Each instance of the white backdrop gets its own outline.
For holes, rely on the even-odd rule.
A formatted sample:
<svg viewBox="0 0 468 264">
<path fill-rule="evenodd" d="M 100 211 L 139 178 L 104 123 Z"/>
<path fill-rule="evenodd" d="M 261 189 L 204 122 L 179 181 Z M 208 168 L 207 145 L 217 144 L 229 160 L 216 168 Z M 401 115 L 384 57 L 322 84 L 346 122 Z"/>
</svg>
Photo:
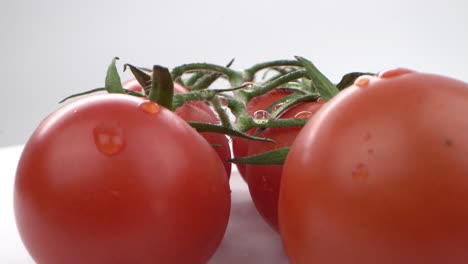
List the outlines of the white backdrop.
<svg viewBox="0 0 468 264">
<path fill-rule="evenodd" d="M 246 0 L 231 1 L 201 0 L 196 1 L 94 0 L 69 1 L 59 0 L 4 0 L 1 5 L 0 26 L 0 70 L 2 86 L 0 90 L 0 146 L 4 146 L 24 143 L 42 118 L 59 106 L 57 102 L 68 95 L 85 90 L 102 86 L 107 66 L 113 57 L 117 56 L 121 58 L 120 66 L 128 62 L 142 66 L 160 64 L 170 68 L 186 62 L 207 62 L 224 64 L 232 58 L 237 58 L 233 67 L 243 68 L 257 62 L 275 59 L 286 59 L 298 55 L 309 58 L 334 81 L 338 81 L 342 74 L 352 71 L 376 71 L 387 67 L 402 66 L 451 76 L 468 81 L 468 30 L 467 2 L 463 0 L 404 0 L 382 1 L 361 0 L 349 1 L 328 0 L 324 1 L 296 0 L 283 1 L 269 0 L 262 1 Z"/>
</svg>

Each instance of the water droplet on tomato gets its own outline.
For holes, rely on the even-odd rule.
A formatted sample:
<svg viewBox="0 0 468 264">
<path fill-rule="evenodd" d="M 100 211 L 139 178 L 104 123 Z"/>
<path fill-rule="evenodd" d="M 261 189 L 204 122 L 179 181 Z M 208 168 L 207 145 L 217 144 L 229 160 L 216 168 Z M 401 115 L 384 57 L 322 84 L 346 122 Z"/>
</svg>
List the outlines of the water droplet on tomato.
<svg viewBox="0 0 468 264">
<path fill-rule="evenodd" d="M 160 107 L 157 103 L 153 101 L 147 100 L 148 101 L 142 102 L 139 106 L 139 108 L 146 113 L 151 114 L 156 114 L 160 111 Z"/>
<path fill-rule="evenodd" d="M 359 77 L 354 81 L 354 85 L 356 85 L 356 86 L 361 88 L 369 84 L 371 77 L 371 76 L 364 75 Z"/>
<path fill-rule="evenodd" d="M 308 111 L 301 111 L 297 113 L 294 117 L 294 118 L 303 119 L 310 118 L 310 117 L 312 114 L 312 112 Z"/>
<path fill-rule="evenodd" d="M 377 77 L 382 78 L 390 78 L 399 76 L 410 73 L 413 73 L 414 71 L 409 69 L 403 68 L 393 68 L 391 69 L 385 70 L 378 73 L 377 76 Z"/>
<path fill-rule="evenodd" d="M 319 103 L 325 103 L 325 100 L 321 97 L 319 97 L 319 99 L 318 97 L 316 102 Z"/>
<path fill-rule="evenodd" d="M 272 183 L 268 180 L 266 176 L 263 175 L 261 181 L 261 186 L 262 190 L 270 192 L 274 190 L 273 187 Z"/>
<path fill-rule="evenodd" d="M 367 180 L 369 175 L 367 166 L 366 165 L 362 163 L 358 163 L 352 172 L 352 177 L 354 181 L 363 181 Z"/>
<path fill-rule="evenodd" d="M 120 152 L 124 148 L 125 142 L 122 131 L 121 129 L 112 127 L 98 127 L 93 130 L 93 135 L 95 144 L 98 150 L 102 153 L 108 155 L 114 155 Z"/>
<path fill-rule="evenodd" d="M 277 104 L 273 107 L 271 112 L 275 112 L 279 109 L 285 104 L 283 103 L 279 103 Z"/>
<path fill-rule="evenodd" d="M 267 111 L 263 110 L 258 110 L 253 113 L 254 122 L 259 123 L 266 123 L 270 117 L 269 113 Z"/>
</svg>

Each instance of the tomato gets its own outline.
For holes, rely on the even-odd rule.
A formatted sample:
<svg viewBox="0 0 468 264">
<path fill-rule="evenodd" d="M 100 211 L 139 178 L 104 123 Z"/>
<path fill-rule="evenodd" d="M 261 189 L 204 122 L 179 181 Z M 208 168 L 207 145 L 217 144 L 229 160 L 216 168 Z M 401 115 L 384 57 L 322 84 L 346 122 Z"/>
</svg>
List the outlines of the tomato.
<svg viewBox="0 0 468 264">
<path fill-rule="evenodd" d="M 172 112 L 150 101 L 132 96 L 117 94 L 107 94 L 84 98 L 64 106 L 46 118 L 34 132 L 26 145 L 19 161 L 14 189 L 14 206 L 17 225 L 24 244 L 37 263 L 58 264 L 88 263 L 92 264 L 141 263 L 206 263 L 214 253 L 223 237 L 228 221 L 230 210 L 230 191 L 224 168 L 212 147 L 184 121 Z"/>
<path fill-rule="evenodd" d="M 220 120 L 211 108 L 203 102 L 197 101 L 191 101 L 179 107 L 175 111 L 175 113 L 186 121 L 203 122 L 213 124 L 219 124 Z M 199 133 L 210 143 L 218 154 L 219 157 L 223 163 L 226 173 L 229 179 L 231 172 L 231 163 L 227 161 L 231 158 L 231 152 L 228 139 L 226 136 L 218 133 L 204 132 Z M 136 79 L 131 79 L 123 83 L 124 88 L 138 92 L 142 92 L 142 87 Z M 174 93 L 183 93 L 188 92 L 188 89 L 176 82 L 174 82 Z"/>
<path fill-rule="evenodd" d="M 273 229 L 278 230 L 278 209 L 279 189 L 283 165 L 245 165 L 245 176 L 249 189 L 250 194 L 257 210 L 263 218 Z M 257 136 L 273 139 L 277 144 L 273 144 L 268 142 L 256 141 L 248 141 L 247 156 L 251 156 L 273 150 L 279 148 L 291 146 L 296 136 L 302 127 L 289 127 L 287 128 L 268 128 Z M 322 103 L 316 102 L 309 102 L 299 104 L 289 109 L 280 116 L 280 118 L 293 118 L 297 116 L 299 118 L 308 118 L 316 112 L 322 105 Z"/>
<path fill-rule="evenodd" d="M 279 204 L 279 224 L 283 242 L 291 263 L 466 263 L 468 255 L 468 164 L 465 159 L 468 155 L 468 120 L 464 114 L 468 112 L 468 84 L 447 77 L 401 69 L 384 71 L 376 77 L 365 77 L 357 80 L 356 84 L 346 89 L 326 103 L 305 126 L 296 139 L 284 165 Z"/>
<path fill-rule="evenodd" d="M 271 91 L 263 95 L 255 97 L 249 101 L 246 107 L 249 116 L 254 116 L 254 113 L 259 110 L 265 110 L 274 103 L 286 96 L 290 95 L 293 91 L 291 90 L 279 88 Z M 248 152 L 248 142 L 250 141 L 239 137 L 234 137 L 232 141 L 232 145 L 234 157 L 243 157 L 247 156 Z M 245 181 L 246 178 L 246 169 L 244 164 L 235 164 L 240 174 Z M 255 129 L 251 129 L 245 132 L 251 135 L 255 133 Z"/>
</svg>

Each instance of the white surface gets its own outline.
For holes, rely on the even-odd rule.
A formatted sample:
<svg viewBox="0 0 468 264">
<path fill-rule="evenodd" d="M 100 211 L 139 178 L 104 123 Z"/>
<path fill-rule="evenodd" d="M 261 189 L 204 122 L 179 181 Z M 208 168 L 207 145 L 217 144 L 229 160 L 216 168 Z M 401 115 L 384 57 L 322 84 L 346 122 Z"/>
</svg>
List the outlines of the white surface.
<svg viewBox="0 0 468 264">
<path fill-rule="evenodd" d="M 237 171 L 233 171 L 231 178 L 232 200 L 232 205 L 231 216 L 224 240 L 215 255 L 208 264 L 236 264 L 240 263 L 245 264 L 280 264 L 287 263 L 287 260 L 283 253 L 279 236 L 263 221 L 256 211 L 252 202 L 246 186 L 239 175 Z M 13 190 L 14 178 L 18 161 L 22 150 L 22 146 L 14 146 L 12 147 L 0 148 L 0 264 L 33 264 L 34 262 L 29 256 L 22 243 L 16 228 L 13 209 Z"/>
</svg>

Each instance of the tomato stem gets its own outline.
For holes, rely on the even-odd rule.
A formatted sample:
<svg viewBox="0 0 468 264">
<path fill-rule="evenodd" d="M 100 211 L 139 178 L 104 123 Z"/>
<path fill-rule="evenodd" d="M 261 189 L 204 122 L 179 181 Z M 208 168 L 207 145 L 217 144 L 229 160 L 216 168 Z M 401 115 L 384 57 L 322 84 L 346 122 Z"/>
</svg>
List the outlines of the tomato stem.
<svg viewBox="0 0 468 264">
<path fill-rule="evenodd" d="M 243 90 L 238 92 L 239 97 L 245 101 L 247 103 L 253 98 L 264 94 L 282 85 L 295 80 L 306 77 L 308 75 L 307 74 L 306 70 L 297 70 L 286 74 L 275 79 L 270 81 L 256 89 L 249 91 Z"/>
<path fill-rule="evenodd" d="M 193 63 L 189 64 L 186 64 L 176 67 L 172 70 L 172 76 L 174 80 L 179 79 L 184 73 L 197 70 L 205 70 L 213 72 L 218 72 L 226 76 L 230 82 L 231 86 L 240 86 L 244 82 L 242 72 L 231 69 L 227 67 L 214 64 L 206 63 Z"/>
<path fill-rule="evenodd" d="M 229 117 L 224 109 L 223 109 L 221 101 L 219 97 L 218 96 L 214 96 L 211 101 L 212 104 L 220 119 L 222 126 L 229 128 L 233 128 L 232 127 Z"/>
<path fill-rule="evenodd" d="M 266 62 L 256 64 L 249 68 L 245 70 L 244 71 L 245 80 L 248 81 L 253 81 L 255 74 L 260 71 L 269 68 L 283 66 L 293 66 L 302 67 L 302 65 L 300 62 L 292 60 L 276 60 L 272 61 Z"/>
</svg>

